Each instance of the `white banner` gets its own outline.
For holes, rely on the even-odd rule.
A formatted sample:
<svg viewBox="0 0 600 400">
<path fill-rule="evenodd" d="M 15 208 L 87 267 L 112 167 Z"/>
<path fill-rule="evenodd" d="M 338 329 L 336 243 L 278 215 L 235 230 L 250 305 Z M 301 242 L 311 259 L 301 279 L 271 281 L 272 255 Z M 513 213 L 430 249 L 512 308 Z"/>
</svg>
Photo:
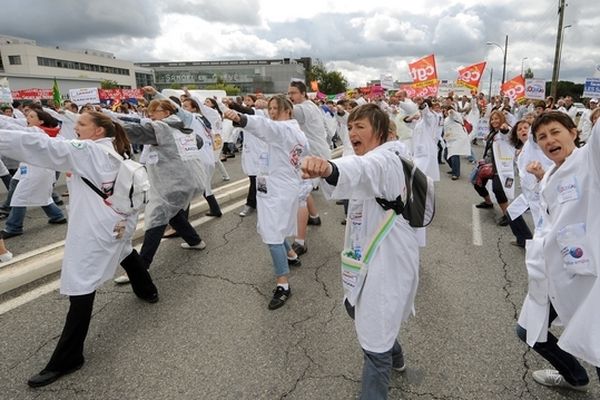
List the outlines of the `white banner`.
<svg viewBox="0 0 600 400">
<path fill-rule="evenodd" d="M 98 89 L 94 87 L 95 88 L 87 88 L 73 89 L 69 90 L 69 96 L 70 100 L 79 106 L 84 105 L 88 103 L 96 104 L 100 103 L 99 92 L 98 94 Z"/>
<path fill-rule="evenodd" d="M 525 97 L 528 99 L 545 100 L 545 86 L 546 82 L 542 79 L 525 79 Z"/>
<path fill-rule="evenodd" d="M 381 74 L 380 78 L 381 86 L 382 87 L 385 89 L 393 89 L 394 87 L 394 83 L 393 78 L 391 74 Z"/>
<path fill-rule="evenodd" d="M 457 85 L 455 81 L 449 81 L 441 80 L 439 86 L 438 97 L 447 97 L 450 92 L 454 92 L 454 96 L 460 96 L 467 95 L 470 99 L 471 95 L 470 89 L 461 85 Z"/>
<path fill-rule="evenodd" d="M 600 78 L 587 78 L 585 82 L 584 87 L 583 97 L 592 98 L 600 98 Z"/>
<path fill-rule="evenodd" d="M 3 78 L 1 79 L 0 80 L 0 103 L 5 103 L 12 104 L 13 99 L 12 98 L 11 92 L 7 78 Z"/>
</svg>

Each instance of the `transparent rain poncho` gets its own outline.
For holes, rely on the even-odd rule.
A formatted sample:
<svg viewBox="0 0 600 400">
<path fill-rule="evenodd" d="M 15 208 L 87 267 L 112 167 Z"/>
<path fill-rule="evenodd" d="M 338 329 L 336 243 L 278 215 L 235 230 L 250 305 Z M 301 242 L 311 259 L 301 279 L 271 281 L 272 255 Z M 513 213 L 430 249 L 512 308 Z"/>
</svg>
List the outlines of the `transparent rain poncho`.
<svg viewBox="0 0 600 400">
<path fill-rule="evenodd" d="M 127 123 L 123 125 L 131 142 L 150 146 L 147 153 L 146 165 L 151 185 L 149 193 L 149 201 L 145 209 L 145 230 L 166 224 L 180 210 L 186 208 L 195 195 L 203 193 L 206 186 L 207 176 L 200 159 L 196 136 L 191 129 L 185 129 L 180 119 L 174 114 L 160 121 L 147 121 L 141 124 Z"/>
</svg>

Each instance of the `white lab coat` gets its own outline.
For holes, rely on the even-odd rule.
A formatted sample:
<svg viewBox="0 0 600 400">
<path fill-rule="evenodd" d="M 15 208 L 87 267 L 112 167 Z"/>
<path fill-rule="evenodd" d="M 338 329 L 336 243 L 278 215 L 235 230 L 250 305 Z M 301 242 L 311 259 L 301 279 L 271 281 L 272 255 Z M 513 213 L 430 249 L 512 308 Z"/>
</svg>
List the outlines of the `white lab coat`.
<svg viewBox="0 0 600 400">
<path fill-rule="evenodd" d="M 241 157 L 242 157 L 241 164 L 243 172 L 248 176 L 257 176 L 259 172 L 259 156 L 268 150 L 267 144 L 253 134 L 249 135 L 244 135 L 243 145 Z M 268 116 L 261 110 L 255 110 L 255 115 L 258 116 L 267 118 Z M 233 128 L 237 130 L 241 128 Z"/>
<path fill-rule="evenodd" d="M 20 181 L 13 194 L 11 201 L 10 206 L 17 207 L 47 206 L 53 202 L 51 195 L 56 177 L 55 171 L 40 167 L 34 164 L 24 162 L 20 162 L 19 167 L 13 178 Z M 23 120 L 18 120 L 4 116 L 0 120 L 0 128 L 33 133 L 41 133 L 46 134 L 41 128 L 23 126 Z M 12 158 L 18 158 L 14 154 L 6 154 Z M 61 140 L 56 138 L 52 140 Z"/>
<path fill-rule="evenodd" d="M 492 145 L 496 170 L 504 192 L 508 200 L 514 199 L 515 189 L 515 179 L 514 160 L 516 151 L 509 139 L 509 135 L 499 132 L 494 136 Z M 489 183 L 491 186 L 491 181 Z"/>
<path fill-rule="evenodd" d="M 327 135 L 324 121 L 321 109 L 309 100 L 305 100 L 304 102 L 294 105 L 293 116 L 298 122 L 300 128 L 304 133 L 310 144 L 309 154 L 315 156 L 327 159 L 331 159 L 331 152 L 327 140 Z"/>
<path fill-rule="evenodd" d="M 439 165 L 437 159 L 437 154 L 438 150 L 437 145 L 438 140 L 436 136 L 437 130 L 437 116 L 430 111 L 428 106 L 424 106 L 426 107 L 421 111 L 422 117 L 417 121 L 416 126 L 413 132 L 413 141 L 412 139 L 413 148 L 412 152 L 415 165 L 434 181 L 440 181 Z"/>
<path fill-rule="evenodd" d="M 337 130 L 338 136 L 342 142 L 342 156 L 350 155 L 354 155 L 354 151 L 352 145 L 349 138 L 348 126 L 348 121 L 349 113 L 345 110 L 343 116 L 336 112 Z"/>
<path fill-rule="evenodd" d="M 471 149 L 469 137 L 463 125 L 463 118 L 461 114 L 453 110 L 449 110 L 447 116 L 444 120 L 444 138 L 446 142 L 448 150 L 447 158 L 449 158 L 454 155 L 471 155 Z"/>
<path fill-rule="evenodd" d="M 0 131 L 0 152 L 52 170 L 71 171 L 72 175 L 67 181 L 70 195 L 69 220 L 62 268 L 60 293 L 67 295 L 82 295 L 91 293 L 106 281 L 112 278 L 120 261 L 132 252 L 131 238 L 135 229 L 137 213 L 126 217 L 118 214 L 105 204 L 102 198 L 84 183 L 81 177 L 86 177 L 99 188 L 113 186 L 119 166 L 119 161 L 108 155 L 99 144 L 112 145 L 112 139 L 106 138 L 95 141 L 60 140 L 52 139 L 44 133 L 36 133 L 16 131 Z M 117 238 L 119 224 L 124 230 L 121 238 Z"/>
<path fill-rule="evenodd" d="M 413 148 L 412 142 L 413 130 L 415 128 L 416 122 L 410 122 L 408 123 L 404 121 L 405 117 L 413 116 L 419 113 L 418 107 L 411 99 L 407 99 L 398 103 L 399 111 L 393 119 L 396 124 L 396 133 L 398 138 L 406 147 L 411 152 Z"/>
<path fill-rule="evenodd" d="M 363 349 L 377 353 L 385 352 L 391 349 L 400 329 L 401 323 L 414 313 L 414 301 L 418 284 L 419 251 L 415 231 L 403 217 L 396 217 L 393 228 L 383 240 L 372 257 L 364 285 L 356 304 L 355 323 L 358 339 Z M 322 179 L 322 187 L 326 196 L 337 199 L 350 199 L 346 229 L 346 243 L 355 234 L 363 249 L 369 239 L 378 227 L 385 215 L 383 208 L 374 199 L 379 196 L 389 200 L 395 199 L 401 194 L 405 199 L 407 189 L 400 159 L 395 153 L 406 155 L 405 148 L 401 142 L 393 141 L 381 145 L 362 156 L 348 156 L 334 161 L 339 171 L 339 179 L 336 186 L 331 186 Z"/>
<path fill-rule="evenodd" d="M 306 155 L 308 140 L 295 120 L 275 121 L 259 116 L 248 115 L 246 125 L 244 129 L 245 137 L 255 136 L 266 144 L 266 150 L 259 154 L 259 160 L 257 180 L 257 230 L 265 244 L 282 244 L 287 236 L 296 236 L 298 203 L 301 181 L 299 170 L 302 158 Z"/>
<path fill-rule="evenodd" d="M 521 193 L 517 199 L 509 206 L 509 214 L 513 220 L 526 211 L 527 207 L 530 209 L 536 231 L 542 226 L 544 210 L 540 200 L 540 186 L 535 176 L 526 171 L 527 165 L 533 161 L 539 161 L 546 172 L 555 164 L 548 158 L 534 141 L 531 132 L 527 141 L 516 158 L 516 163 L 520 179 Z M 518 208 L 513 211 L 513 208 Z"/>
<path fill-rule="evenodd" d="M 600 196 L 600 133 L 600 125 L 596 125 L 592 140 L 585 146 L 574 151 L 558 169 L 554 168 L 546 172 L 542 181 L 542 202 L 547 211 L 540 233 L 527 243 L 527 265 L 529 276 L 529 289 L 519 319 L 519 324 L 527 329 L 527 342 L 532 346 L 536 341 L 543 342 L 547 340 L 547 321 L 550 302 L 555 307 L 560 323 L 566 327 L 558 343 L 564 350 L 600 368 L 600 315 L 597 308 L 600 303 L 600 286 L 598 276 L 600 272 L 600 248 L 596 239 L 600 236 L 600 214 L 597 207 L 597 200 Z M 571 230 L 571 239 L 564 237 L 565 229 L 571 229 L 578 224 L 585 224 L 585 233 Z"/>
</svg>

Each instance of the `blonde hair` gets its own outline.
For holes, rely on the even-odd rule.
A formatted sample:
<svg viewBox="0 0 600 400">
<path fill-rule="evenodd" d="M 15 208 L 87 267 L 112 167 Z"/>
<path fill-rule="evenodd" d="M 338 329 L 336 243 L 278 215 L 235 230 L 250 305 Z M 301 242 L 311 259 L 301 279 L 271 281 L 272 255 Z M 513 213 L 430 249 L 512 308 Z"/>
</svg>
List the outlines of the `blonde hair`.
<svg viewBox="0 0 600 400">
<path fill-rule="evenodd" d="M 166 111 L 170 114 L 174 114 L 177 110 L 176 106 L 168 100 L 160 99 L 153 99 L 149 104 L 147 108 L 147 110 L 148 114 L 149 114 L 153 113 L 156 109 L 161 108 Z"/>
</svg>

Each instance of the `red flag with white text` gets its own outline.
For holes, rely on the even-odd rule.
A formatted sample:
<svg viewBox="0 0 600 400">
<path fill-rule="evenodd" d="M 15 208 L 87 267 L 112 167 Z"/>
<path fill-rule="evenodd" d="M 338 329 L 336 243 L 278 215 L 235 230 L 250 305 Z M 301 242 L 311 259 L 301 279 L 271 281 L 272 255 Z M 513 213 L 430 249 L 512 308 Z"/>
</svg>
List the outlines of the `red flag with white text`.
<svg viewBox="0 0 600 400">
<path fill-rule="evenodd" d="M 518 100 L 525 97 L 525 81 L 523 75 L 519 75 L 506 82 L 501 86 L 501 90 L 503 93 L 514 101 Z"/>
<path fill-rule="evenodd" d="M 472 90 L 477 90 L 485 68 L 486 61 L 468 66 L 458 70 L 458 75 L 457 84 L 464 86 Z"/>
</svg>

